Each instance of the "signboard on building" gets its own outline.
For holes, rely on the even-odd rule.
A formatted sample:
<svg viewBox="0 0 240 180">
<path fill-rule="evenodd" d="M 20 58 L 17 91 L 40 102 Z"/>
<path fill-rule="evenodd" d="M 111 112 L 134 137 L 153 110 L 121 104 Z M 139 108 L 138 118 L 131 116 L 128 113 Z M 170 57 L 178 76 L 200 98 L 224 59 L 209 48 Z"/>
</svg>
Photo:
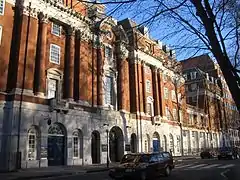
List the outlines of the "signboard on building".
<svg viewBox="0 0 240 180">
<path fill-rule="evenodd" d="M 107 144 L 102 144 L 102 152 L 107 152 L 108 146 L 107 148 Z"/>
<path fill-rule="evenodd" d="M 125 144 L 125 151 L 130 151 L 131 149 L 130 148 L 130 144 Z"/>
</svg>

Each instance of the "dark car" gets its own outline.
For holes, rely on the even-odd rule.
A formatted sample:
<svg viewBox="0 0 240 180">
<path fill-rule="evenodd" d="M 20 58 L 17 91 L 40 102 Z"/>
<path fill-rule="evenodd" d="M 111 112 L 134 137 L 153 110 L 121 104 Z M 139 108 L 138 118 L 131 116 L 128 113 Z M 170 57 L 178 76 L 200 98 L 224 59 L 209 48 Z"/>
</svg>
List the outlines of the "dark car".
<svg viewBox="0 0 240 180">
<path fill-rule="evenodd" d="M 200 157 L 203 159 L 208 159 L 216 157 L 217 153 L 215 151 L 209 150 L 205 150 L 200 153 Z"/>
<path fill-rule="evenodd" d="M 234 148 L 222 148 L 219 153 L 218 155 L 218 159 L 220 160 L 223 159 L 239 159 L 239 153 L 238 149 Z"/>
<path fill-rule="evenodd" d="M 124 155 L 121 161 L 119 166 L 114 168 L 109 171 L 109 176 L 114 179 L 139 179 L 141 180 L 150 179 L 157 176 L 162 175 L 168 176 L 170 175 L 173 168 L 174 168 L 173 159 L 170 153 L 168 152 L 162 152 L 158 153 L 144 153 L 128 154 Z"/>
</svg>

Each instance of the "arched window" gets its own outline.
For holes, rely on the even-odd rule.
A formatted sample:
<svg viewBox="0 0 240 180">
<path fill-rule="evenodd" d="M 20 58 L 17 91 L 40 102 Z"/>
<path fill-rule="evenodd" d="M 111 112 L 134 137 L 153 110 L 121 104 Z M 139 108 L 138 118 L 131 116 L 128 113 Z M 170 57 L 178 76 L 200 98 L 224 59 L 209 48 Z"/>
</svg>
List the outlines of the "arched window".
<svg viewBox="0 0 240 180">
<path fill-rule="evenodd" d="M 72 135 L 73 141 L 73 157 L 76 158 L 81 158 L 82 156 L 82 152 L 81 154 L 82 148 L 82 143 L 83 145 L 82 139 L 82 135 L 80 131 L 81 130 L 75 130 L 73 133 L 73 137 Z"/>
<path fill-rule="evenodd" d="M 167 151 L 167 139 L 165 135 L 163 136 L 162 145 L 163 151 Z"/>
<path fill-rule="evenodd" d="M 36 160 L 37 156 L 37 132 L 35 128 L 33 126 L 30 130 L 29 128 L 28 135 L 28 140 L 27 155 L 28 160 Z"/>
<path fill-rule="evenodd" d="M 173 136 L 171 133 L 169 136 L 169 143 L 170 147 L 169 147 L 171 152 L 174 154 L 174 141 Z"/>
</svg>

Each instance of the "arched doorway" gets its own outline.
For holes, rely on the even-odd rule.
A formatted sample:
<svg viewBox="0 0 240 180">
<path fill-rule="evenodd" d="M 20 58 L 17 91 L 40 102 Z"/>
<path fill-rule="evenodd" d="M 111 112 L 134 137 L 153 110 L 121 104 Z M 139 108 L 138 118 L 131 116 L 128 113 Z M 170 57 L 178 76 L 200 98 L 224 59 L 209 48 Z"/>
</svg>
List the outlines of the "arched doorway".
<svg viewBox="0 0 240 180">
<path fill-rule="evenodd" d="M 124 144 L 123 133 L 121 129 L 119 127 L 115 126 L 112 128 L 111 129 L 109 135 L 109 143 L 110 149 L 109 147 L 110 160 L 113 162 L 119 162 L 124 154 Z"/>
<path fill-rule="evenodd" d="M 92 137 L 91 142 L 91 150 L 92 164 L 96 164 L 100 163 L 100 133 L 97 131 L 93 131 L 91 137 Z"/>
<path fill-rule="evenodd" d="M 153 137 L 153 152 L 159 152 L 160 150 L 160 137 L 158 133 L 159 132 L 154 132 Z"/>
<path fill-rule="evenodd" d="M 138 152 L 137 151 L 137 137 L 135 133 L 132 133 L 131 136 L 130 144 L 131 148 L 131 152 L 134 153 Z"/>
<path fill-rule="evenodd" d="M 66 131 L 63 125 L 59 123 L 55 123 L 49 127 L 48 132 L 48 164 L 49 166 L 53 166 L 64 165 L 65 163 L 65 159 L 66 147 L 65 142 L 66 144 Z"/>
</svg>

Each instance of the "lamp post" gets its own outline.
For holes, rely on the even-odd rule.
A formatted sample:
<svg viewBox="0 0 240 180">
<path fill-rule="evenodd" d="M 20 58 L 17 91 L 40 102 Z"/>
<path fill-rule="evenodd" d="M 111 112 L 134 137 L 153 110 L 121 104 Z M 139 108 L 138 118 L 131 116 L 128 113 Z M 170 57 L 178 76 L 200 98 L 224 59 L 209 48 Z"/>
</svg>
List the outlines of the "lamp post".
<svg viewBox="0 0 240 180">
<path fill-rule="evenodd" d="M 107 139 L 107 168 L 109 168 L 109 131 L 107 127 L 106 131 Z M 103 126 L 107 126 L 108 128 L 109 124 L 105 124 L 107 123 L 103 124 Z"/>
<path fill-rule="evenodd" d="M 107 136 L 107 168 L 109 168 L 109 139 L 108 141 L 109 137 L 109 130 L 108 129 L 106 130 Z"/>
</svg>

